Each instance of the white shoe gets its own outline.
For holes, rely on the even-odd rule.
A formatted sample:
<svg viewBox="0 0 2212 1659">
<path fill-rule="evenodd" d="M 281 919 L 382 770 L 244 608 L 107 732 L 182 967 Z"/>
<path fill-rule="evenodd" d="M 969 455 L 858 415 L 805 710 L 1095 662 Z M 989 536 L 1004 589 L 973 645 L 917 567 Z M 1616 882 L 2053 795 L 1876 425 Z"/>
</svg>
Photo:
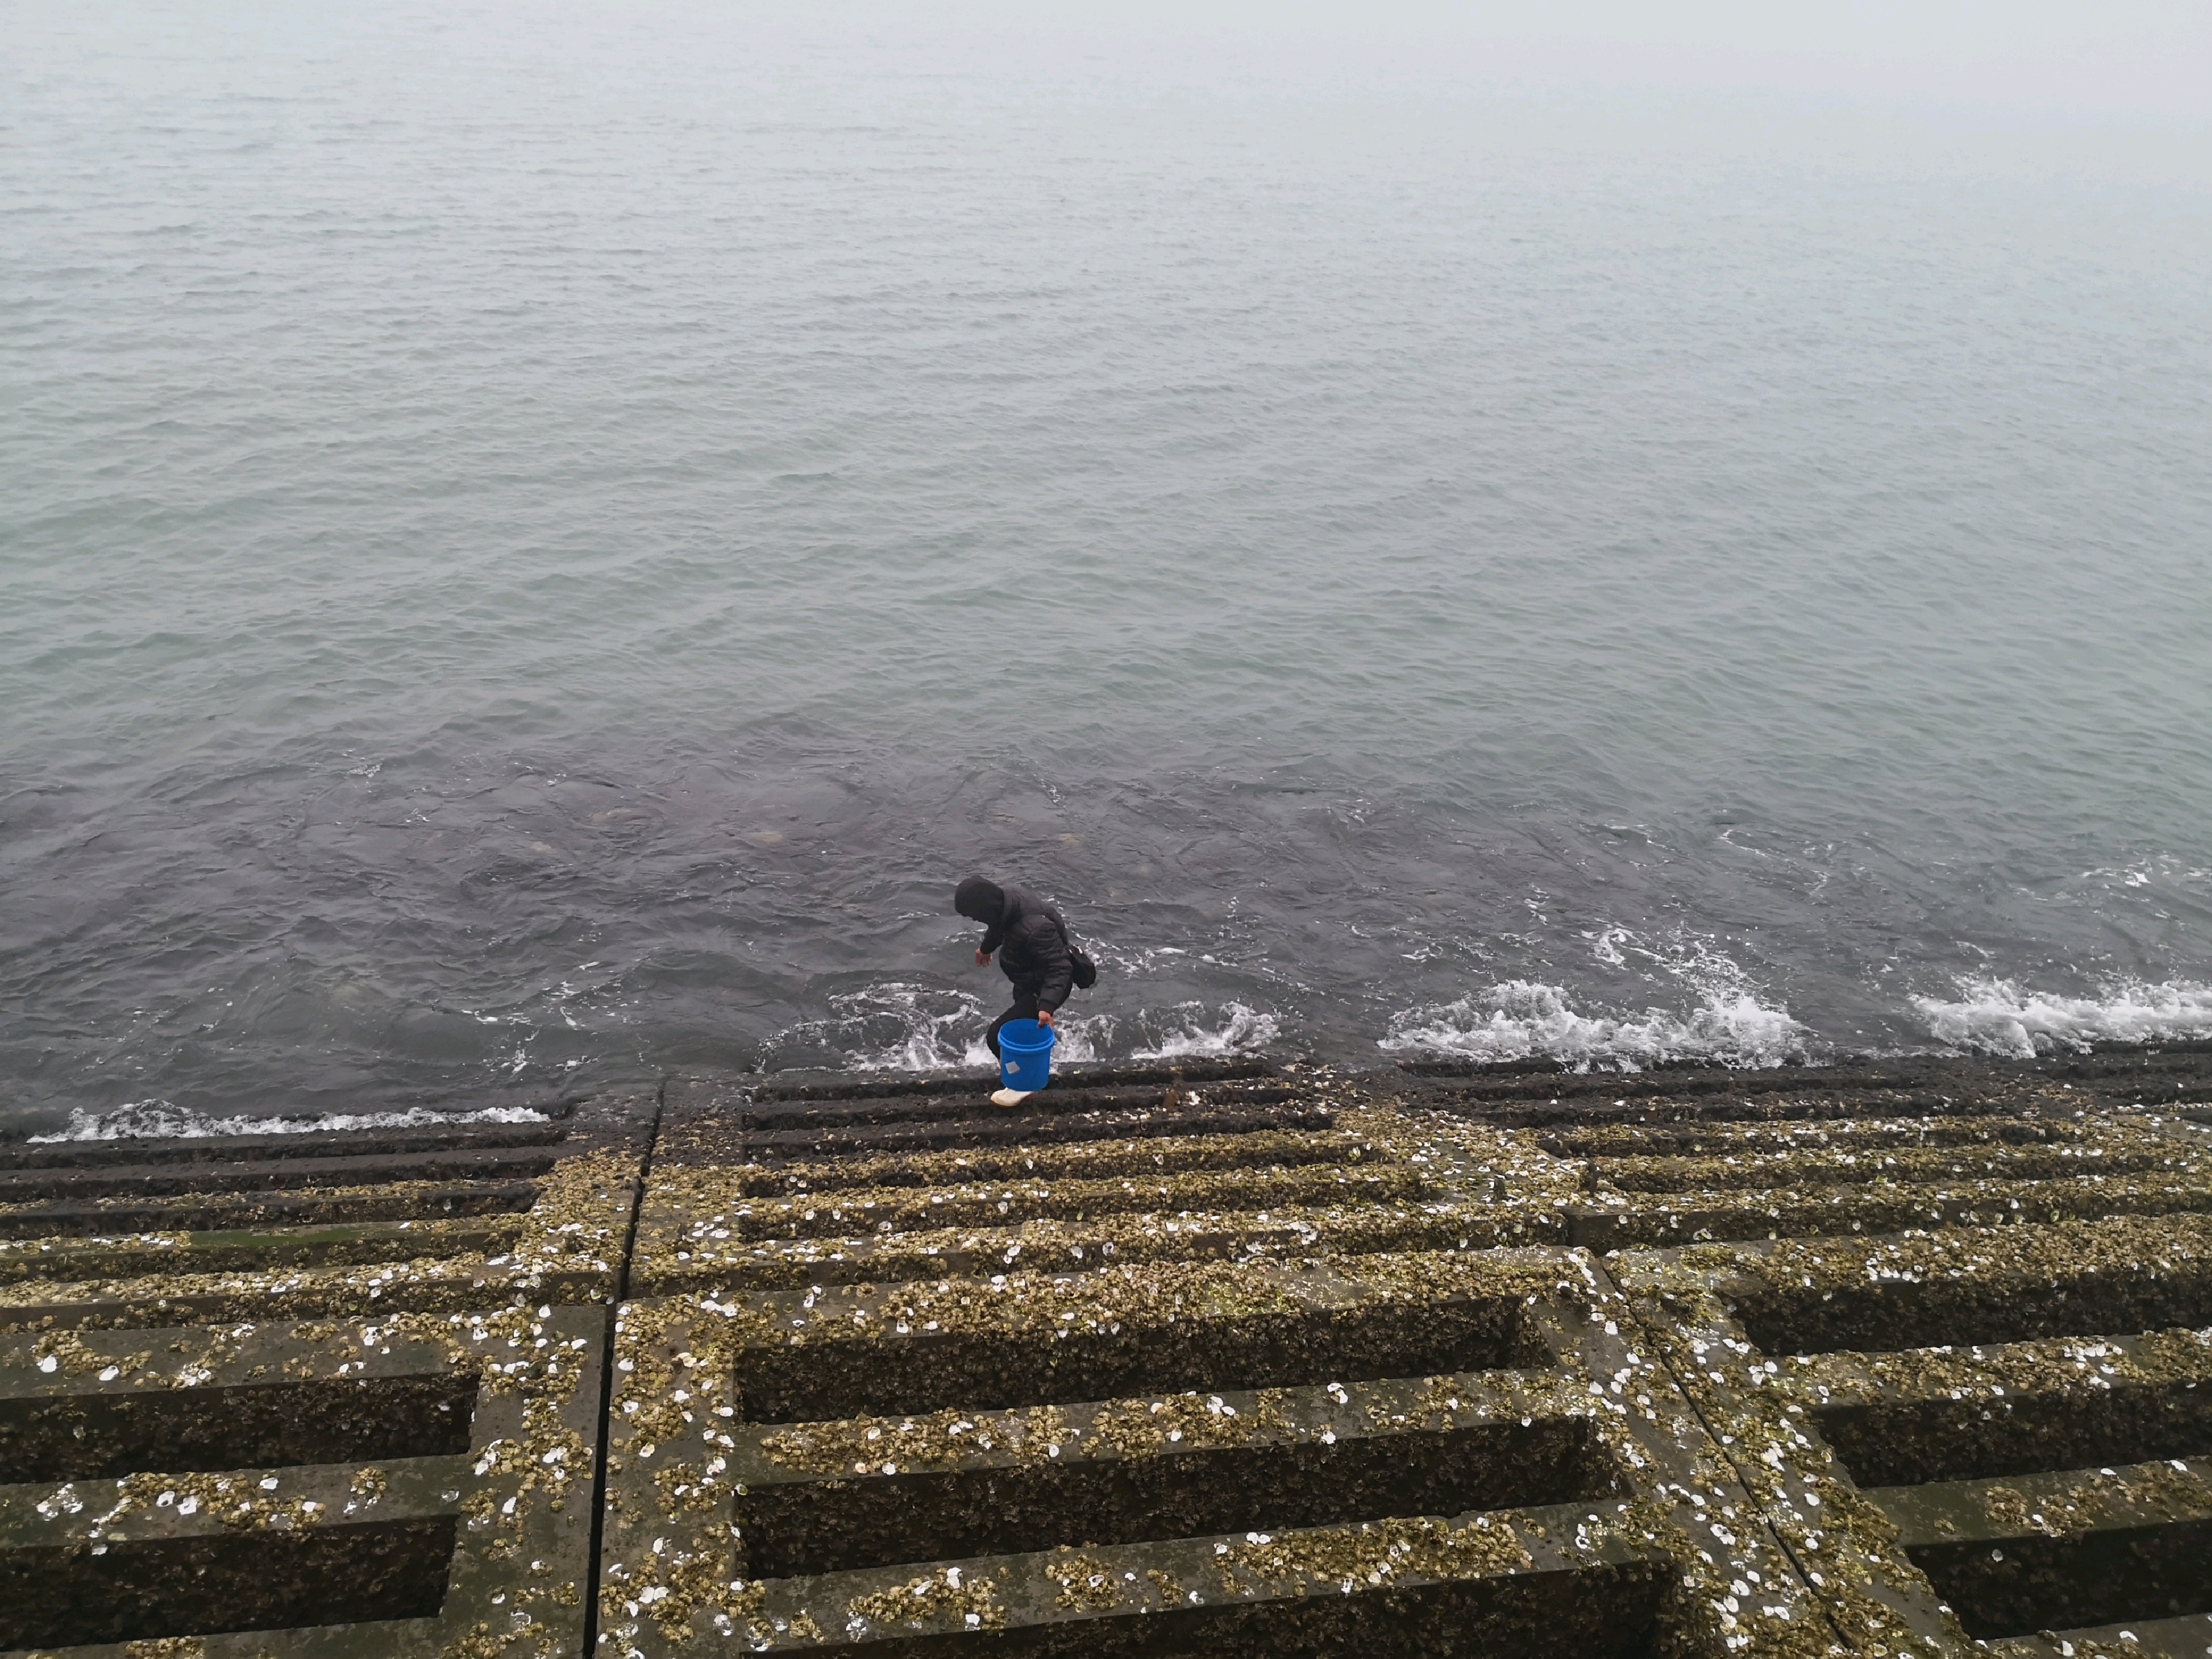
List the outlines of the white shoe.
<svg viewBox="0 0 2212 1659">
<path fill-rule="evenodd" d="M 992 1094 L 989 1098 L 994 1104 L 1001 1108 L 1012 1108 L 1017 1106 L 1028 1098 L 1032 1091 L 1001 1088 Z"/>
</svg>

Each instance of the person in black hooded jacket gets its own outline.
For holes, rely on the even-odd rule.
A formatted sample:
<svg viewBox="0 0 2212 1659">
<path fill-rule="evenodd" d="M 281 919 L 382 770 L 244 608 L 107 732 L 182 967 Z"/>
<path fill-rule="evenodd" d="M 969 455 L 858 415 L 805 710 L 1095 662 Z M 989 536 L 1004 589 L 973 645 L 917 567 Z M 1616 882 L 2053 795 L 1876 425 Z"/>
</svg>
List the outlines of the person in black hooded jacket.
<svg viewBox="0 0 2212 1659">
<path fill-rule="evenodd" d="M 1074 962 L 1065 921 L 1058 909 L 1030 890 L 973 876 L 959 884 L 953 905 L 957 914 L 984 925 L 987 931 L 975 957 L 978 965 L 988 965 L 994 952 L 1014 991 L 1014 1003 L 993 1023 L 985 1039 L 994 1056 L 1000 1053 L 1000 1030 L 1012 1019 L 1033 1018 L 1049 1027 L 1073 988 Z"/>
</svg>

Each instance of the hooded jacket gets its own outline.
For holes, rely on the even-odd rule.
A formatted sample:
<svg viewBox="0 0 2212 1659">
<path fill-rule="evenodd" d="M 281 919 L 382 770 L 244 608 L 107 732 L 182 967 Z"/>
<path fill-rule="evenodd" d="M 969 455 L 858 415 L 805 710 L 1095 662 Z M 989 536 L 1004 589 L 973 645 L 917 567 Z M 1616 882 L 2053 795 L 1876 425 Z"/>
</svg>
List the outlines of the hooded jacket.
<svg viewBox="0 0 2212 1659">
<path fill-rule="evenodd" d="M 979 948 L 987 953 L 996 952 L 1003 972 L 1018 989 L 1032 994 L 1042 1009 L 1057 1011 L 1066 1001 L 1073 988 L 1073 969 L 1065 921 L 1058 909 L 1026 889 L 1007 884 L 1000 889 L 1002 899 L 998 919 L 990 924 Z"/>
</svg>

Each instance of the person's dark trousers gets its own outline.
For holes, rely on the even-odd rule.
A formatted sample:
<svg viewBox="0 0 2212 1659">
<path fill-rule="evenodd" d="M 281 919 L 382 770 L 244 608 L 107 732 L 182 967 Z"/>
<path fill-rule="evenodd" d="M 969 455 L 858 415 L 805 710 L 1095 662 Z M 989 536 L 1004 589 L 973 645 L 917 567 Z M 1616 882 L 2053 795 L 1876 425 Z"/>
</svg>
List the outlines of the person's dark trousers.
<svg viewBox="0 0 2212 1659">
<path fill-rule="evenodd" d="M 1015 990 L 1013 1005 L 997 1018 L 987 1033 L 986 1042 L 993 1054 L 998 1057 L 1000 1054 L 1000 1035 L 1002 1027 L 1012 1019 L 1035 1019 L 1040 1010 L 1035 994 L 1018 989 Z"/>
</svg>

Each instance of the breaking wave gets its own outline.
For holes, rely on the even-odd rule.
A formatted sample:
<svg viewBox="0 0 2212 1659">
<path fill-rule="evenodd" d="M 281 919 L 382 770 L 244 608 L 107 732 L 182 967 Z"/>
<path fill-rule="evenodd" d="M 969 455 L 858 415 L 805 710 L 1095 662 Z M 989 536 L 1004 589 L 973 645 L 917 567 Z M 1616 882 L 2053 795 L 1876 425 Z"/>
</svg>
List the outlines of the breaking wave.
<svg viewBox="0 0 2212 1659">
<path fill-rule="evenodd" d="M 489 1123 L 536 1123 L 551 1121 L 545 1111 L 526 1107 L 495 1107 L 458 1113 L 414 1108 L 403 1111 L 323 1114 L 313 1117 L 258 1117 L 245 1115 L 216 1118 L 158 1099 L 150 1099 L 100 1112 L 72 1108 L 65 1126 L 58 1131 L 27 1137 L 33 1143 L 301 1133 L 386 1128 L 405 1128 Z"/>
<path fill-rule="evenodd" d="M 831 1016 L 797 1024 L 775 1033 L 763 1046 L 759 1067 L 767 1072 L 796 1069 L 937 1071 L 991 1062 L 981 1037 L 988 1022 L 980 1000 L 971 994 L 890 981 L 830 996 Z"/>
<path fill-rule="evenodd" d="M 982 1037 L 996 1009 L 969 993 L 890 981 L 831 997 L 832 1017 L 792 1025 L 771 1037 L 763 1048 L 760 1069 L 769 1072 L 793 1069 L 933 1072 L 995 1066 Z M 1219 1057 L 1254 1052 L 1273 1042 L 1279 1030 L 1275 1017 L 1234 1002 L 1216 1009 L 1195 1001 L 1126 1016 L 1061 1012 L 1056 1022 L 1055 1065 L 1103 1060 L 1121 1054 L 1135 1059 Z"/>
<path fill-rule="evenodd" d="M 1147 1043 L 1133 1050 L 1133 1059 L 1220 1058 L 1254 1053 L 1267 1048 L 1279 1034 L 1279 1022 L 1274 1016 L 1233 1001 L 1217 1012 L 1221 1018 L 1211 1024 L 1204 1005 L 1194 1001 L 1153 1016 L 1140 1017 L 1139 1024 L 1159 1028 L 1148 1033 Z"/>
<path fill-rule="evenodd" d="M 830 997 L 834 1014 L 829 1018 L 800 1023 L 779 1032 L 764 1045 L 760 1069 L 769 1072 L 793 1069 L 933 1072 L 996 1066 L 982 1038 L 994 1013 L 973 994 L 890 981 Z M 1054 1060 L 1068 1062 L 1097 1059 L 1112 1038 L 1111 1017 L 1062 1015 L 1058 1021 Z"/>
<path fill-rule="evenodd" d="M 1653 1007 L 1638 1016 L 1591 1014 L 1576 1009 L 1565 989 L 1548 984 L 1516 980 L 1492 986 L 1487 993 L 1399 1013 L 1377 1046 L 1387 1051 L 1434 1054 L 1496 1063 L 1547 1057 L 1577 1068 L 1634 1070 L 1663 1060 L 1698 1060 L 1734 1066 L 1771 1066 L 1804 1058 L 1812 1033 L 1780 1006 L 1767 1006 L 1741 986 L 1706 989 L 1696 1008 L 1683 1015 Z"/>
<path fill-rule="evenodd" d="M 2084 1049 L 2096 1042 L 2143 1042 L 2162 1039 L 2212 1037 L 2212 986 L 2181 981 L 2152 984 L 2134 981 L 2115 981 L 2102 997 L 2070 997 L 2024 988 L 2015 980 L 1977 975 L 1960 980 L 1958 1000 L 1916 996 L 1912 1000 L 1936 1040 L 1951 1047 L 2023 1058 L 2061 1049 Z"/>
</svg>

